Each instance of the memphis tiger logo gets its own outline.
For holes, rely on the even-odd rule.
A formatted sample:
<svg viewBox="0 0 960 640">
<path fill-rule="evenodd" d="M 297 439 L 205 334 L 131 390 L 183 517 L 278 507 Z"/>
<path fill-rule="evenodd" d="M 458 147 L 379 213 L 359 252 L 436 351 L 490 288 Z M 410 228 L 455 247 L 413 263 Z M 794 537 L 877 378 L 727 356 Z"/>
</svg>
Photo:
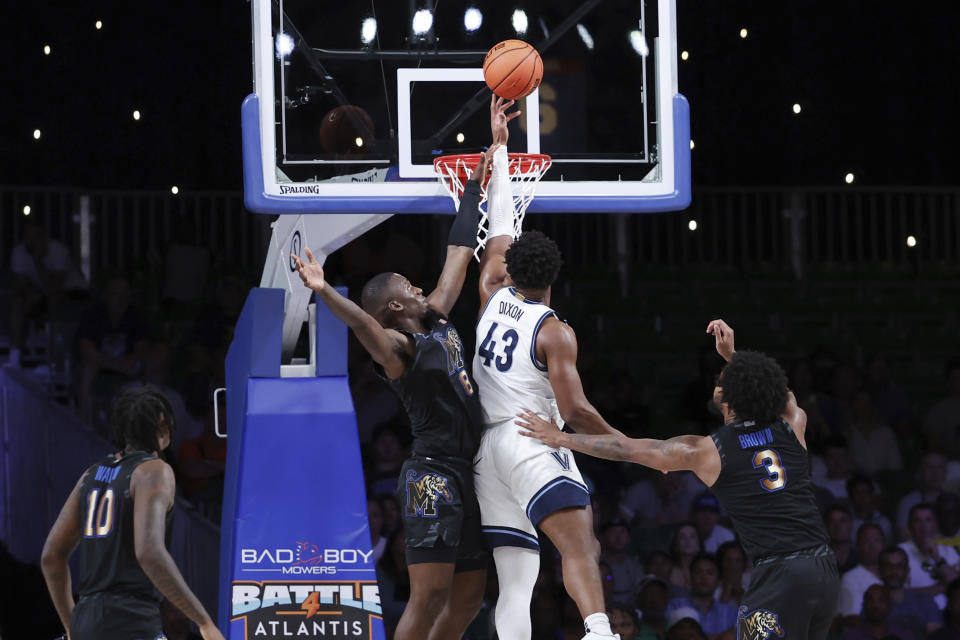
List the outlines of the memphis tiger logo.
<svg viewBox="0 0 960 640">
<path fill-rule="evenodd" d="M 406 474 L 406 514 L 411 517 L 437 517 L 437 503 L 441 499 L 451 502 L 453 498 L 448 479 L 442 475 L 434 473 L 425 473 L 418 476 L 417 472 L 411 469 Z"/>
<path fill-rule="evenodd" d="M 779 624 L 779 615 L 765 609 L 758 609 L 747 614 L 747 606 L 740 606 L 738 614 L 738 627 L 742 626 L 737 636 L 744 640 L 768 640 L 772 632 L 779 637 L 783 637 L 783 630 Z"/>
</svg>

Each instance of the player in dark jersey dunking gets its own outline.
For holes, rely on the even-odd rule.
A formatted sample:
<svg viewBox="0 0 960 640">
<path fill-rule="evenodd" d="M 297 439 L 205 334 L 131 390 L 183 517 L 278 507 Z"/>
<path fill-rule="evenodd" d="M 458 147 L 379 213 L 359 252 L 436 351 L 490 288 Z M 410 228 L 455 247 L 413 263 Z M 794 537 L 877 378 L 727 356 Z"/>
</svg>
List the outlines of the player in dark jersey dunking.
<svg viewBox="0 0 960 640">
<path fill-rule="evenodd" d="M 171 467 L 158 456 L 170 444 L 174 424 L 172 406 L 156 387 L 146 386 L 124 392 L 115 402 L 110 416 L 115 439 L 121 451 L 106 457 L 86 470 L 69 496 L 46 541 L 40 561 L 51 597 L 69 638 L 73 640 L 152 640 L 164 638 L 159 607 L 161 594 L 199 626 L 204 640 L 223 640 L 223 636 L 185 582 L 166 548 L 175 496 L 175 481 Z M 78 587 L 79 601 L 74 604 L 68 558 L 78 545 L 83 550 Z"/>
<path fill-rule="evenodd" d="M 476 243 L 481 180 L 486 176 L 491 157 L 487 152 L 468 181 L 449 237 L 445 263 L 436 288 L 428 296 L 398 273 L 386 273 L 373 277 L 364 287 L 361 298 L 362 308 L 339 294 L 325 282 L 323 268 L 306 248 L 307 263 L 292 255 L 302 280 L 354 333 L 372 357 L 379 372 L 399 396 L 409 416 L 413 438 L 413 455 L 402 466 L 397 495 L 402 509 L 411 594 L 393 637 L 397 640 L 441 640 L 460 637 L 479 610 L 486 581 L 487 554 L 480 529 L 480 514 L 473 483 L 473 459 L 479 444 L 482 425 L 477 390 L 467 369 L 460 336 L 446 317 L 459 296 Z"/>
<path fill-rule="evenodd" d="M 754 565 L 750 585 L 740 604 L 737 629 L 738 640 L 769 640 L 773 637 L 824 639 L 837 607 L 839 584 L 836 561 L 814 499 L 805 442 L 806 415 L 788 389 L 786 375 L 774 359 L 757 352 L 734 352 L 734 332 L 723 320 L 713 320 L 706 331 L 714 336 L 718 353 L 728 362 L 718 380 L 713 396 L 725 422 L 710 436 L 683 435 L 666 440 L 630 439 L 621 433 L 597 436 L 566 434 L 533 414 L 525 411 L 516 423 L 530 430 L 522 433 L 556 447 L 562 446 L 607 459 L 634 462 L 665 472 L 691 469 L 717 496 L 732 520 L 737 536 Z"/>
</svg>

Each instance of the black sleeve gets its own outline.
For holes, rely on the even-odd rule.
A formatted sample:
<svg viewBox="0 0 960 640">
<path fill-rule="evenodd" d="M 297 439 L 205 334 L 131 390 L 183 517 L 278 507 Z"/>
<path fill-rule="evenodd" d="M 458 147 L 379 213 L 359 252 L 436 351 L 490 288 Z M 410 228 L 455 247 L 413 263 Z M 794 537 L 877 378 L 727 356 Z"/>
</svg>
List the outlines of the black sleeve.
<svg viewBox="0 0 960 640">
<path fill-rule="evenodd" d="M 448 245 L 463 246 L 472 248 L 476 246 L 479 205 L 481 193 L 480 183 L 470 180 L 465 185 L 464 192 L 460 200 L 459 208 L 454 222 L 448 237 Z"/>
</svg>

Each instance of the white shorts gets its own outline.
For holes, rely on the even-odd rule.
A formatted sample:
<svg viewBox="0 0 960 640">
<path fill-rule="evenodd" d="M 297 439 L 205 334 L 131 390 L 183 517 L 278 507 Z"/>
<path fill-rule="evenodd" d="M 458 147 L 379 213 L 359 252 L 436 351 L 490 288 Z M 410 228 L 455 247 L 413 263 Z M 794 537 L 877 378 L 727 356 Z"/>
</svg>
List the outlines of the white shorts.
<svg viewBox="0 0 960 640">
<path fill-rule="evenodd" d="M 571 451 L 567 448 L 553 449 L 541 441 L 520 435 L 520 428 L 512 420 L 488 428 L 483 432 L 480 446 L 474 462 L 475 486 L 481 511 L 481 521 L 488 547 L 515 546 L 540 550 L 535 526 L 548 515 L 560 509 L 590 505 L 590 496 Z"/>
</svg>

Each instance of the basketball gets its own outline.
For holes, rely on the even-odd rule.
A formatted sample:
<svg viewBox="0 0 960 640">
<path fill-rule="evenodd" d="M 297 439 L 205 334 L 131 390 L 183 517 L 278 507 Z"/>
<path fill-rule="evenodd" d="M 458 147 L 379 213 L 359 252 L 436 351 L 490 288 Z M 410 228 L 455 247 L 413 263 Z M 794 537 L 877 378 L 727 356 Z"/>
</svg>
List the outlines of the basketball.
<svg viewBox="0 0 960 640">
<path fill-rule="evenodd" d="M 527 96 L 539 86 L 543 75 L 543 62 L 537 50 L 530 44 L 520 40 L 513 39 L 500 42 L 490 49 L 485 57 L 483 67 L 484 77 L 487 85 L 497 96 L 510 100 L 516 100 Z"/>
</svg>

